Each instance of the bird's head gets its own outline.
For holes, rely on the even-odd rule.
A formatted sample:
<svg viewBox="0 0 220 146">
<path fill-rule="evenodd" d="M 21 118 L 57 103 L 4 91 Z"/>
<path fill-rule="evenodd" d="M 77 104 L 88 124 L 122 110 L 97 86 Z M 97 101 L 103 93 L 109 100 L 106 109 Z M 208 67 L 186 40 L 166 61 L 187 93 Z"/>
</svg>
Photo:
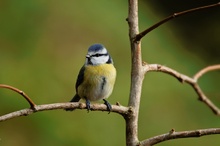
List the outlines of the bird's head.
<svg viewBox="0 0 220 146">
<path fill-rule="evenodd" d="M 103 45 L 99 44 L 95 44 L 91 46 L 90 46 L 88 50 L 88 52 L 86 56 L 86 65 L 98 65 L 107 63 L 108 64 L 113 63 L 112 59 L 109 54 L 107 50 Z"/>
</svg>

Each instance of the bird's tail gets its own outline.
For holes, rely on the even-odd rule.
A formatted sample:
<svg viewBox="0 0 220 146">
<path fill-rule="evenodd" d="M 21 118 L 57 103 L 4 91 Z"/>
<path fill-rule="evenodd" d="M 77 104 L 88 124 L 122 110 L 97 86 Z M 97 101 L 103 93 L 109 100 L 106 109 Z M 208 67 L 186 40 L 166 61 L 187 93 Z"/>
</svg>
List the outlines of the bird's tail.
<svg viewBox="0 0 220 146">
<path fill-rule="evenodd" d="M 80 97 L 77 93 L 71 100 L 70 102 L 78 102 L 80 99 Z"/>
<path fill-rule="evenodd" d="M 80 99 L 80 97 L 77 93 L 71 100 L 70 102 L 78 102 Z M 69 111 L 73 111 L 75 109 L 71 108 L 67 108 L 63 110 Z"/>
</svg>

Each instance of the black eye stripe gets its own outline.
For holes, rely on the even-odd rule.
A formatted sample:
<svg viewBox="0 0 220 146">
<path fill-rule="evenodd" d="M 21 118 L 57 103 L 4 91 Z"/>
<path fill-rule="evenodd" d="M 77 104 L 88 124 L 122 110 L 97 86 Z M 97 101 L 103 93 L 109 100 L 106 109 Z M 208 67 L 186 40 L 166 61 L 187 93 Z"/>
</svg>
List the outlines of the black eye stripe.
<svg viewBox="0 0 220 146">
<path fill-rule="evenodd" d="M 108 53 L 104 54 L 100 54 L 98 53 L 90 56 L 91 57 L 95 57 L 104 56 L 108 56 Z"/>
</svg>

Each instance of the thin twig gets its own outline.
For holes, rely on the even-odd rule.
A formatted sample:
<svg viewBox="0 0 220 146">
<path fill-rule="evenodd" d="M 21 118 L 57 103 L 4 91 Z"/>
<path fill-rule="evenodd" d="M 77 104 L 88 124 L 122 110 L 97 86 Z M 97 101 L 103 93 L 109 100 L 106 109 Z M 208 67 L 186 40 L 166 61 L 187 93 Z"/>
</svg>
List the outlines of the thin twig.
<svg viewBox="0 0 220 146">
<path fill-rule="evenodd" d="M 220 2 L 218 2 L 218 3 L 205 6 L 195 8 L 180 12 L 175 13 L 172 15 L 171 15 L 168 17 L 162 20 L 150 27 L 138 34 L 137 35 L 135 39 L 135 41 L 139 41 L 147 34 L 156 28 L 172 19 L 186 14 L 201 10 L 215 7 L 220 6 Z"/>
<path fill-rule="evenodd" d="M 211 128 L 207 129 L 202 129 L 198 130 L 186 131 L 176 132 L 174 131 L 167 133 L 152 137 L 153 138 L 149 138 L 140 142 L 140 145 L 143 146 L 151 146 L 161 142 L 173 139 L 182 138 L 199 137 L 203 136 L 216 134 L 220 134 L 220 128 Z"/>
<path fill-rule="evenodd" d="M 51 104 L 37 105 L 36 104 L 35 109 L 24 109 L 17 111 L 13 112 L 0 116 L 0 122 L 8 120 L 14 118 L 22 116 L 27 116 L 36 112 L 43 111 L 59 109 L 71 108 L 80 109 L 86 109 L 86 105 L 84 103 L 76 102 L 71 102 L 73 103 L 67 102 L 69 103 L 57 103 Z M 123 116 L 124 116 L 128 113 L 130 109 L 128 107 L 116 105 L 112 105 L 112 110 L 111 112 L 117 113 Z M 105 104 L 92 104 L 91 106 L 91 110 L 94 111 L 103 111 L 110 112 L 107 109 Z"/>
<path fill-rule="evenodd" d="M 4 88 L 9 89 L 18 93 L 23 96 L 26 100 L 27 102 L 28 100 L 28 104 L 29 103 L 31 108 L 34 109 L 35 109 L 36 104 L 30 99 L 32 98 L 28 98 L 30 97 L 22 91 L 14 87 L 8 85 L 2 84 L 0 84 L 0 88 Z"/>
<path fill-rule="evenodd" d="M 219 70 L 220 70 L 220 65 L 217 65 L 209 66 L 203 69 L 197 73 L 196 74 L 193 78 L 189 77 L 178 72 L 168 67 L 160 65 L 161 64 L 144 64 L 144 66 L 143 67 L 145 72 L 154 71 L 158 71 L 166 73 L 173 76 L 179 80 L 179 81 L 184 82 L 185 82 L 191 85 L 197 94 L 199 98 L 199 100 L 206 104 L 216 115 L 220 115 L 220 110 L 205 94 L 200 87 L 197 82 L 198 78 L 202 76 L 204 74 L 210 71 Z"/>
<path fill-rule="evenodd" d="M 220 64 L 215 65 L 209 66 L 201 70 L 197 73 L 195 75 L 193 78 L 196 80 L 198 80 L 198 78 L 199 78 L 204 74 L 211 71 L 219 70 L 220 68 Z"/>
</svg>

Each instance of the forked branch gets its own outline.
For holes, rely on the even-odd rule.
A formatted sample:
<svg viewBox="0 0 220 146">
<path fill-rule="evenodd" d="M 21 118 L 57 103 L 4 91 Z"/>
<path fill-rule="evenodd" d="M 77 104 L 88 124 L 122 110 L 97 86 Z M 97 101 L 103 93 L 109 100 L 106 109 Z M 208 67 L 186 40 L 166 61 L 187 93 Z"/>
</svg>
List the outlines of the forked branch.
<svg viewBox="0 0 220 146">
<path fill-rule="evenodd" d="M 215 70 L 220 69 L 220 65 L 210 66 L 200 71 L 193 77 L 189 77 L 174 70 L 165 66 L 157 64 L 146 64 L 142 65 L 141 50 L 141 44 L 140 40 L 147 34 L 156 28 L 174 18 L 193 12 L 213 7 L 220 6 L 220 2 L 216 4 L 200 7 L 176 13 L 166 18 L 147 29 L 140 33 L 138 27 L 138 4 L 137 0 L 128 0 L 129 4 L 129 12 L 127 20 L 129 25 L 129 32 L 131 51 L 132 61 L 131 88 L 129 102 L 127 107 L 119 105 L 112 105 L 112 112 L 118 113 L 124 117 L 126 121 L 126 142 L 128 146 L 140 145 L 144 145 L 148 146 L 152 145 L 168 140 L 178 138 L 198 137 L 206 135 L 216 134 L 220 134 L 220 128 L 214 128 L 197 130 L 189 131 L 175 132 L 175 130 L 172 130 L 168 133 L 156 136 L 139 142 L 138 135 L 138 119 L 140 100 L 141 94 L 142 82 L 144 78 L 144 73 L 152 71 L 157 71 L 161 72 L 166 73 L 173 76 L 183 83 L 185 82 L 191 85 L 199 96 L 199 99 L 211 108 L 215 114 L 220 115 L 220 110 L 206 96 L 200 88 L 197 82 L 200 77 L 207 72 Z M 86 109 L 86 104 L 77 102 L 69 103 L 58 103 L 41 105 L 37 105 L 22 91 L 16 88 L 6 85 L 0 84 L 0 88 L 6 88 L 14 91 L 20 94 L 27 100 L 31 107 L 32 108 L 17 111 L 7 114 L 0 116 L 0 122 L 21 116 L 26 116 L 36 112 L 51 110 L 70 108 L 81 109 Z M 91 110 L 98 111 L 107 111 L 105 104 L 91 104 Z"/>
<path fill-rule="evenodd" d="M 220 70 L 220 65 L 215 65 L 209 66 L 205 68 L 200 71 L 193 77 L 192 78 L 178 72 L 168 67 L 157 64 L 146 64 L 142 67 L 144 67 L 145 72 L 153 71 L 157 71 L 166 73 L 173 76 L 183 83 L 185 82 L 191 85 L 197 94 L 199 98 L 199 100 L 205 103 L 215 114 L 219 116 L 220 114 L 220 110 L 205 94 L 200 87 L 197 81 L 202 75 L 211 71 Z"/>
</svg>

